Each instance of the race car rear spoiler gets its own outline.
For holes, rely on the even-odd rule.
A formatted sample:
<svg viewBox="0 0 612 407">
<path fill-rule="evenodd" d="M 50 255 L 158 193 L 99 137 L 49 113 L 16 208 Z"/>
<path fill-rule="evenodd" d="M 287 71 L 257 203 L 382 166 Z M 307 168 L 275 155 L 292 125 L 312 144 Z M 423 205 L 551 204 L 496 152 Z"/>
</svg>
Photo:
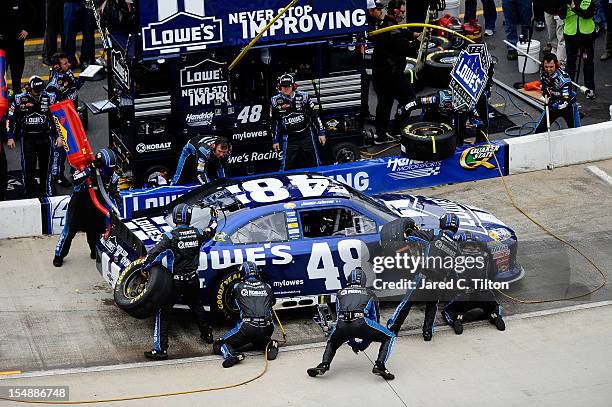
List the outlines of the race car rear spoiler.
<svg viewBox="0 0 612 407">
<path fill-rule="evenodd" d="M 110 224 L 110 230 L 107 236 L 114 236 L 126 246 L 130 248 L 138 257 L 146 255 L 147 251 L 145 246 L 143 242 L 125 225 L 121 219 L 112 212 L 110 214 L 111 219 Z"/>
</svg>

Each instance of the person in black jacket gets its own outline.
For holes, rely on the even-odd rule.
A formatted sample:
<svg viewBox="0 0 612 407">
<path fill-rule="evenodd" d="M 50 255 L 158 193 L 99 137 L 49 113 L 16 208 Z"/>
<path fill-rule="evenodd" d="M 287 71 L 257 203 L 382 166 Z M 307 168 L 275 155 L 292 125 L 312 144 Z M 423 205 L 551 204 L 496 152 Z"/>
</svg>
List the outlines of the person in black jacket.
<svg viewBox="0 0 612 407">
<path fill-rule="evenodd" d="M 416 98 L 407 75 L 403 75 L 406 64 L 406 57 L 416 53 L 419 44 L 414 40 L 420 35 L 416 32 L 404 29 L 396 29 L 377 36 L 373 37 L 374 46 L 373 61 L 373 82 L 377 95 L 376 122 L 376 132 L 374 142 L 378 145 L 389 141 L 387 134 L 390 114 L 395 99 L 401 105 L 405 105 Z M 381 28 L 397 25 L 403 20 L 406 10 L 405 0 L 391 0 L 387 5 L 387 15 L 383 21 Z"/>
<path fill-rule="evenodd" d="M 2 15 L 2 22 L 0 25 L 0 49 L 5 49 L 7 59 L 7 63 L 11 71 L 12 87 L 15 94 L 21 93 L 21 82 L 25 64 L 24 47 L 24 43 L 31 29 L 33 10 L 30 3 L 25 0 L 3 0 L 0 10 L 0 15 Z"/>
<path fill-rule="evenodd" d="M 240 266 L 240 271 L 244 276 L 244 280 L 234 286 L 233 290 L 237 305 L 240 311 L 240 320 L 237 325 L 214 343 L 213 348 L 214 353 L 224 356 L 223 367 L 228 368 L 245 359 L 244 354 L 238 353 L 235 349 L 251 344 L 260 349 L 267 349 L 267 360 L 275 360 L 278 354 L 278 342 L 271 339 L 274 329 L 272 310 L 275 300 L 271 286 L 261 280 L 258 267 L 253 261 L 246 261 Z"/>
<path fill-rule="evenodd" d="M 385 364 L 391 353 L 396 335 L 379 323 L 379 308 L 378 299 L 372 291 L 366 288 L 366 276 L 361 268 L 356 268 L 351 273 L 347 287 L 340 290 L 337 294 L 336 305 L 338 320 L 329 337 L 322 361 L 318 366 L 307 370 L 307 374 L 312 377 L 322 375 L 330 369 L 330 365 L 339 347 L 347 341 L 355 353 L 365 350 L 372 341 L 381 343 L 377 359 L 373 368 L 372 373 L 380 376 L 387 380 L 392 380 L 395 376 L 387 370 Z M 354 339 L 362 339 L 360 343 Z"/>
<path fill-rule="evenodd" d="M 200 247 L 215 235 L 217 223 L 217 210 L 211 207 L 211 218 L 208 227 L 203 230 L 190 226 L 192 207 L 182 202 L 173 208 L 172 215 L 175 228 L 163 235 L 162 239 L 148 252 L 143 264 L 145 270 L 166 258 L 168 271 L 173 275 L 173 293 L 164 306 L 156 311 L 153 341 L 154 345 L 153 349 L 144 353 L 145 357 L 156 360 L 163 360 L 168 358 L 168 318 L 174 306 L 176 298 L 181 295 L 195 315 L 200 332 L 201 339 L 208 343 L 213 343 L 212 328 L 207 314 L 202 306 L 198 271 L 200 252 Z"/>
</svg>

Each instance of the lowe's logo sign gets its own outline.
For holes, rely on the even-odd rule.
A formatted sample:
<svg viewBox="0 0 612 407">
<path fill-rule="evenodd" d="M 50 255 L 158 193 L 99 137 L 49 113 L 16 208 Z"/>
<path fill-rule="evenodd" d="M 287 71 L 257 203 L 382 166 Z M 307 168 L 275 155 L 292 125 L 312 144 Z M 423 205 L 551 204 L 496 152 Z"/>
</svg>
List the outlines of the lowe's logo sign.
<svg viewBox="0 0 612 407">
<path fill-rule="evenodd" d="M 214 17 L 204 17 L 204 0 L 183 0 L 184 10 L 179 11 L 179 4 L 178 0 L 157 1 L 158 9 L 158 17 L 161 21 L 149 24 L 142 28 L 143 50 L 147 51 L 158 50 L 162 53 L 178 52 L 185 47 L 188 51 L 206 48 L 206 44 L 223 43 L 222 20 Z"/>
</svg>

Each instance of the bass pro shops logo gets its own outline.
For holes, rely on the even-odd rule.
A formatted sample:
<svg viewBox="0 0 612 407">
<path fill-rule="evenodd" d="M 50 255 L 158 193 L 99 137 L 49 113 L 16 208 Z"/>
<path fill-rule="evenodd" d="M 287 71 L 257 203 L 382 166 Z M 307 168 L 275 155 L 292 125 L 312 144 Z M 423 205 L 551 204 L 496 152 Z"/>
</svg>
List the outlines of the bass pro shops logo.
<svg viewBox="0 0 612 407">
<path fill-rule="evenodd" d="M 158 50 L 162 53 L 178 52 L 184 47 L 188 51 L 203 49 L 208 44 L 223 42 L 222 27 L 222 20 L 214 17 L 205 17 L 204 0 L 198 0 L 184 1 L 184 10 L 179 11 L 179 0 L 157 0 L 157 14 L 158 22 L 149 24 L 142 28 L 143 50 L 147 51 Z"/>
<path fill-rule="evenodd" d="M 499 146 L 485 145 L 483 146 L 471 147 L 463 151 L 460 157 L 460 167 L 467 169 L 475 169 L 480 166 L 482 166 L 490 170 L 495 169 L 496 165 L 490 162 L 489 162 L 496 154 L 500 147 Z"/>
</svg>

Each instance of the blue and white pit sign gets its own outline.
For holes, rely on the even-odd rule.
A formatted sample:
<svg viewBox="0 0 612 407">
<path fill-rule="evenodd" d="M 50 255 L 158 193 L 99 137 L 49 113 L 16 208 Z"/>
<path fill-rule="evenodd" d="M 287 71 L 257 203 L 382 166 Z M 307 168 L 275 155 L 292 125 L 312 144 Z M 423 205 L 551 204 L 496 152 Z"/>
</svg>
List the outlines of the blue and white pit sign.
<svg viewBox="0 0 612 407">
<path fill-rule="evenodd" d="M 489 68 L 491 61 L 486 44 L 470 44 L 466 49 L 461 52 L 451 72 L 451 80 L 449 86 L 453 93 L 453 108 L 456 110 L 470 110 L 474 109 L 489 79 Z"/>
</svg>

